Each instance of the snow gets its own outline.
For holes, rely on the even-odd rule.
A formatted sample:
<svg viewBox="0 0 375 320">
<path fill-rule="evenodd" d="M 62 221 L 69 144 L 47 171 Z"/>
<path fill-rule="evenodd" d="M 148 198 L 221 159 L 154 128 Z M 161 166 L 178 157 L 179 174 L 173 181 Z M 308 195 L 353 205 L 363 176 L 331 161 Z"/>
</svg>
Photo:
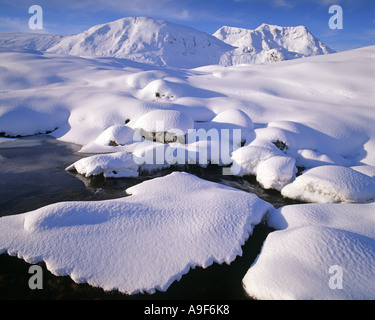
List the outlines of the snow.
<svg viewBox="0 0 375 320">
<path fill-rule="evenodd" d="M 144 140 L 137 131 L 125 125 L 113 125 L 106 129 L 93 141 L 87 144 L 80 149 L 80 152 L 85 153 L 109 153 L 113 152 L 126 151 L 128 152 L 133 151 L 138 142 Z"/>
<path fill-rule="evenodd" d="M 313 299 L 320 300 L 325 299 L 330 300 L 339 299 L 346 300 L 361 299 L 373 299 L 375 284 L 374 272 L 375 254 L 375 239 L 373 231 L 375 227 L 375 203 L 369 204 L 307 204 L 286 206 L 271 212 L 268 224 L 279 230 L 269 234 L 257 259 L 250 268 L 243 279 L 244 288 L 250 296 L 260 299 L 297 299 L 302 300 Z"/>
<path fill-rule="evenodd" d="M 366 202 L 375 200 L 375 178 L 366 175 L 358 171 L 346 167 L 330 165 L 332 166 L 320 166 L 309 170 L 305 172 L 292 183 L 285 186 L 280 192 L 283 196 L 304 201 L 311 202 L 333 203 L 336 202 Z"/>
<path fill-rule="evenodd" d="M 265 140 L 272 142 L 279 140 L 287 145 L 288 149 L 283 151 L 286 155 L 295 158 L 297 166 L 308 168 L 321 164 L 332 164 L 350 166 L 375 164 L 374 130 L 372 124 L 374 118 L 372 78 L 373 46 L 345 52 L 299 59 L 270 65 L 231 67 L 209 66 L 188 70 L 155 67 L 124 59 L 106 58 L 86 58 L 12 49 L 2 49 L 0 79 L 4 91 L 0 98 L 1 108 L 0 129 L 6 136 L 29 135 L 56 130 L 51 134 L 59 139 L 81 145 L 84 152 L 95 151 L 94 142 L 105 130 L 113 126 L 123 126 L 128 119 L 131 128 L 139 118 L 152 111 L 176 111 L 184 113 L 194 121 L 194 128 L 242 128 L 247 125 L 247 130 L 241 130 L 247 145 L 265 145 Z M 106 150 L 112 152 L 117 151 L 111 146 L 106 146 Z M 119 146 L 120 151 L 132 151 Z M 97 151 L 105 150 L 98 144 Z M 362 113 L 357 112 L 359 105 Z"/>
<path fill-rule="evenodd" d="M 253 30 L 229 27 L 222 27 L 212 35 L 185 26 L 146 17 L 128 17 L 107 23 L 97 25 L 79 34 L 66 36 L 14 33 L 0 33 L 0 46 L 36 50 L 58 54 L 90 57 L 94 56 L 124 58 L 154 65 L 185 68 L 193 68 L 206 65 L 214 65 L 219 64 L 227 66 L 248 63 L 255 63 L 260 64 L 315 55 L 333 53 L 333 51 L 313 36 L 304 26 L 292 27 L 283 27 L 264 24 Z"/>
<path fill-rule="evenodd" d="M 251 134 L 254 128 L 254 125 L 251 118 L 244 112 L 239 109 L 233 109 L 229 109 L 221 112 L 214 117 L 211 122 L 211 127 L 219 131 L 224 130 L 229 130 L 232 134 L 236 130 L 240 130 L 241 136 L 241 141 L 247 142 L 245 141 L 251 139 Z"/>
<path fill-rule="evenodd" d="M 98 175 L 103 174 L 103 177 L 109 178 L 138 177 L 138 166 L 134 159 L 133 155 L 127 152 L 114 152 L 116 153 L 94 155 L 89 157 L 83 158 L 74 163 L 66 168 L 67 171 L 75 170 L 79 173 L 87 177 L 94 175 Z"/>
<path fill-rule="evenodd" d="M 221 55 L 225 52 L 232 49 L 231 46 L 206 33 L 181 25 L 145 17 L 128 17 L 108 23 L 95 26 L 82 33 L 70 36 L 66 36 L 60 41 L 49 48 L 48 52 L 81 56 L 110 56 L 118 58 L 124 58 L 152 64 L 173 66 L 174 67 L 191 68 L 203 65 L 218 63 Z"/>
<path fill-rule="evenodd" d="M 357 166 L 350 167 L 354 170 L 358 171 L 371 177 L 374 177 L 375 179 L 375 166 L 361 165 Z"/>
<path fill-rule="evenodd" d="M 251 63 L 262 64 L 283 60 L 287 60 L 316 55 L 333 53 L 335 52 L 313 36 L 304 26 L 290 27 L 282 27 L 274 25 L 263 24 L 254 30 L 225 26 L 216 31 L 213 35 L 219 39 L 237 48 L 225 54 L 222 58 L 222 63 L 231 65 Z"/>
<path fill-rule="evenodd" d="M 133 127 L 137 129 L 142 129 L 152 133 L 161 132 L 167 132 L 179 135 L 184 135 L 188 133 L 189 129 L 194 129 L 194 123 L 190 116 L 180 111 L 174 110 L 153 110 L 141 116 L 135 123 Z"/>
<path fill-rule="evenodd" d="M 295 177 L 297 170 L 295 166 L 295 159 L 290 157 L 280 156 L 275 156 L 264 161 L 260 163 L 259 167 L 257 169 L 257 180 L 263 188 L 268 189 L 272 189 L 281 190 L 285 186 L 289 184 Z"/>
<path fill-rule="evenodd" d="M 233 165 L 230 168 L 233 174 L 241 176 L 248 175 L 255 175 L 257 180 L 263 188 L 280 190 L 294 179 L 297 172 L 297 169 L 295 165 L 296 161 L 295 159 L 284 154 L 273 145 L 267 146 L 255 146 L 251 144 L 235 150 L 232 154 Z"/>
<path fill-rule="evenodd" d="M 105 130 L 95 141 L 95 142 L 100 143 L 98 144 L 108 145 L 112 142 L 118 145 L 124 145 L 130 143 L 128 142 L 132 142 L 134 137 L 135 131 L 131 128 L 127 126 L 122 125 L 118 125 L 116 126 L 112 126 Z"/>
<path fill-rule="evenodd" d="M 47 132 L 56 139 L 80 145 L 83 158 L 67 167 L 85 176 L 102 175 L 108 178 L 136 177 L 144 171 L 161 169 L 175 165 L 196 164 L 204 168 L 210 163 L 226 166 L 222 172 L 240 176 L 253 175 L 263 189 L 277 189 L 285 197 L 303 201 L 329 203 L 285 207 L 269 215 L 269 224 L 280 230 L 270 234 L 255 265 L 250 270 L 245 290 L 259 298 L 344 298 L 371 297 L 362 278 L 357 284 L 353 276 L 363 270 L 364 278 L 369 275 L 374 256 L 372 211 L 375 198 L 375 121 L 373 76 L 375 72 L 375 45 L 334 54 L 303 27 L 283 27 L 263 25 L 255 30 L 224 28 L 215 34 L 219 39 L 193 29 L 147 18 L 126 18 L 94 27 L 78 35 L 62 36 L 0 33 L 0 143 L 8 148 L 13 138 Z M 164 290 L 191 267 L 232 261 L 240 251 L 239 246 L 271 207 L 250 194 L 207 182 L 187 174 L 175 173 L 164 178 L 153 179 L 128 190 L 133 195 L 122 199 L 94 203 L 80 202 L 57 204 L 17 216 L 0 218 L 1 250 L 29 261 L 46 261 L 48 268 L 57 274 L 69 274 L 77 281 L 128 292 Z M 345 273 L 354 270 L 346 285 L 354 290 L 327 290 L 327 266 L 324 262 L 341 265 Z M 160 142 L 145 134 L 163 131 L 185 136 L 187 140 Z M 313 284 L 323 271 L 326 281 L 315 288 Z M 294 60 L 267 63 L 285 58 Z M 335 263 L 332 253 L 340 254 Z M 275 273 L 280 265 L 280 277 Z"/>
<path fill-rule="evenodd" d="M 254 226 L 259 224 L 271 206 L 254 195 L 218 184 L 202 180 L 190 174 L 176 172 L 167 176 L 146 181 L 126 190 L 130 196 L 118 199 L 96 202 L 65 202 L 55 204 L 22 214 L 0 218 L 0 251 L 17 256 L 31 263 L 44 260 L 49 271 L 57 275 L 68 275 L 78 283 L 86 282 L 110 291 L 116 289 L 126 293 L 165 291 L 173 281 L 178 280 L 193 267 L 200 266 L 206 268 L 214 262 L 230 264 L 236 256 L 242 254 L 241 246 L 252 232 Z"/>
</svg>

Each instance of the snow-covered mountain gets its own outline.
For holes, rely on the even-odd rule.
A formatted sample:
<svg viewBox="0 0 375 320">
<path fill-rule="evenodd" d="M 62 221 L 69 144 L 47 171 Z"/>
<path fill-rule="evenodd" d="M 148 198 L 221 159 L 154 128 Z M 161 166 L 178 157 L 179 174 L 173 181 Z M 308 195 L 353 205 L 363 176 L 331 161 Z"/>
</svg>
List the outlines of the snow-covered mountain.
<svg viewBox="0 0 375 320">
<path fill-rule="evenodd" d="M 197 30 L 189 27 L 168 22 L 145 17 L 127 17 L 108 23 L 97 25 L 79 34 L 66 36 L 17 33 L 0 33 L 0 46 L 36 50 L 65 55 L 84 56 L 97 56 L 123 58 L 155 65 L 188 68 L 217 64 L 226 66 L 247 63 L 261 64 L 283 60 L 288 60 L 307 56 L 325 54 L 334 52 L 311 34 L 304 26 L 294 27 L 282 27 L 263 24 L 255 30 L 251 30 L 231 27 L 222 27 L 212 35 Z"/>
<path fill-rule="evenodd" d="M 234 65 L 244 63 L 255 63 L 259 64 L 292 59 L 309 56 L 333 53 L 335 52 L 312 35 L 305 26 L 289 27 L 282 27 L 274 25 L 263 24 L 254 30 L 225 26 L 216 31 L 213 35 L 219 39 L 237 48 L 225 54 L 222 59 L 221 64 L 228 65 Z"/>
<path fill-rule="evenodd" d="M 47 50 L 49 52 L 82 56 L 107 56 L 130 59 L 153 64 L 188 68 L 211 64 L 218 64 L 222 54 L 233 49 L 231 46 L 206 33 L 196 30 L 192 28 L 160 20 L 143 17 L 128 17 L 108 23 L 95 26 L 80 34 L 65 37 Z"/>
</svg>

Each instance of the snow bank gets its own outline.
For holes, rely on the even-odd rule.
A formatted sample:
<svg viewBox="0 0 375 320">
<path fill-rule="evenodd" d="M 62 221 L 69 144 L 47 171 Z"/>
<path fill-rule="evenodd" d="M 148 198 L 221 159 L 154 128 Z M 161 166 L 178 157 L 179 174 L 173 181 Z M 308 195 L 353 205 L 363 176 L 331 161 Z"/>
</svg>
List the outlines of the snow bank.
<svg viewBox="0 0 375 320">
<path fill-rule="evenodd" d="M 280 151 L 275 148 L 270 148 L 258 146 L 249 145 L 244 147 L 243 147 L 234 151 L 232 155 L 232 159 L 235 164 L 241 168 L 239 175 L 257 175 L 257 169 L 260 163 L 268 159 L 273 157 L 282 155 Z"/>
<path fill-rule="evenodd" d="M 194 128 L 194 123 L 192 119 L 186 114 L 180 111 L 174 110 L 153 110 L 141 116 L 132 127 L 145 130 L 148 132 L 168 132 L 183 135 L 187 134 L 188 130 Z"/>
<path fill-rule="evenodd" d="M 107 178 L 138 177 L 138 164 L 134 161 L 134 157 L 132 154 L 125 152 L 115 152 L 117 153 L 105 154 L 101 154 L 83 158 L 74 163 L 66 168 L 67 171 L 75 170 L 79 173 L 88 177 L 94 175 L 98 175 L 103 174 Z"/>
<path fill-rule="evenodd" d="M 82 145 L 82 152 L 98 152 L 133 151 L 128 143 L 114 147 L 97 143 L 96 139 L 110 127 L 122 126 L 129 120 L 126 126 L 131 127 L 143 116 L 152 111 L 174 114 L 180 112 L 186 115 L 182 123 L 172 125 L 184 131 L 188 128 L 241 128 L 242 133 L 246 134 L 246 144 L 271 148 L 273 142 L 281 141 L 287 147 L 276 155 L 285 155 L 296 159 L 296 165 L 307 168 L 329 164 L 344 166 L 375 165 L 375 144 L 373 96 L 373 89 L 371 85 L 374 46 L 346 52 L 312 57 L 264 66 L 250 66 L 232 67 L 210 66 L 189 70 L 155 67 L 124 59 L 106 58 L 93 58 L 87 59 L 71 56 L 61 56 L 38 52 L 9 49 L 1 49 L 0 56 L 2 66 L 0 73 L 0 82 L 5 89 L 0 98 L 0 133 L 13 136 L 53 131 L 52 135 L 58 139 Z M 151 119 L 146 125 L 156 122 Z M 362 113 L 357 113 L 359 105 Z"/>
<path fill-rule="evenodd" d="M 83 146 L 80 150 L 81 153 L 102 153 L 125 152 L 132 152 L 139 142 L 143 142 L 143 138 L 141 137 L 139 132 L 128 126 L 122 125 L 115 125 L 111 126 L 105 130 L 93 141 Z"/>
<path fill-rule="evenodd" d="M 124 145 L 133 142 L 135 131 L 131 128 L 127 126 L 119 125 L 115 126 L 112 126 L 105 130 L 95 141 L 100 144 L 107 145 L 113 144 L 118 145 Z"/>
<path fill-rule="evenodd" d="M 331 203 L 336 202 L 363 202 L 370 201 L 375 199 L 375 178 L 366 175 L 353 169 L 339 166 L 320 166 L 307 171 L 300 176 L 292 183 L 284 187 L 280 192 L 283 196 L 304 201 L 313 202 Z"/>
<path fill-rule="evenodd" d="M 244 288 L 250 296 L 260 299 L 341 299 L 349 300 L 358 299 L 373 299 L 375 295 L 375 279 L 374 275 L 375 255 L 375 204 L 315 204 L 286 206 L 270 213 L 269 224 L 273 227 L 280 230 L 269 234 L 257 259 L 250 268 L 243 279 Z"/>
<path fill-rule="evenodd" d="M 273 189 L 280 190 L 287 185 L 295 178 L 295 174 L 297 173 L 297 169 L 295 165 L 295 159 L 289 157 L 281 156 L 275 156 L 264 161 L 260 163 L 256 173 L 257 180 L 263 188 L 268 189 Z"/>
<path fill-rule="evenodd" d="M 296 163 L 295 159 L 284 154 L 275 146 L 271 144 L 268 146 L 258 146 L 250 144 L 234 151 L 232 155 L 233 164 L 230 168 L 233 174 L 242 176 L 247 175 L 255 175 L 257 180 L 264 189 L 275 189 L 280 190 L 294 179 L 297 172 Z"/>
<path fill-rule="evenodd" d="M 224 130 L 229 130 L 231 136 L 234 130 L 241 130 L 241 141 L 244 142 L 251 139 L 252 135 L 251 134 L 254 128 L 254 125 L 251 118 L 247 114 L 241 110 L 233 108 L 234 109 L 229 109 L 221 112 L 214 117 L 210 123 L 211 127 L 219 131 Z"/>
<path fill-rule="evenodd" d="M 246 129 L 250 131 L 254 129 L 254 125 L 250 117 L 244 112 L 238 109 L 228 109 L 216 115 L 212 120 L 211 126 L 216 127 L 221 127 L 231 129 Z"/>
<path fill-rule="evenodd" d="M 192 268 L 198 266 L 207 267 L 213 263 L 229 263 L 242 253 L 241 246 L 252 232 L 253 226 L 259 223 L 271 206 L 254 195 L 215 183 L 205 181 L 189 174 L 176 172 L 167 176 L 147 181 L 128 189 L 130 196 L 119 199 L 96 202 L 67 202 L 54 204 L 28 213 L 0 218 L 0 252 L 18 256 L 31 263 L 45 261 L 47 268 L 56 275 L 70 275 L 73 280 L 80 283 L 84 282 L 110 290 L 116 289 L 130 294 L 167 289 L 173 281 L 179 279 Z"/>
</svg>

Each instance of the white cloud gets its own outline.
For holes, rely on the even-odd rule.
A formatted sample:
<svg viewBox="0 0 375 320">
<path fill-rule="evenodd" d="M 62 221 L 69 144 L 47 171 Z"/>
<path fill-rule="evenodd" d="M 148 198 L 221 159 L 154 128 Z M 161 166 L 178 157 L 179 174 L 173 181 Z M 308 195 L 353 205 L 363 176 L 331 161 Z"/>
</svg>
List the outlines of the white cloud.
<svg viewBox="0 0 375 320">
<path fill-rule="evenodd" d="M 291 2 L 293 1 L 285 0 L 274 0 L 273 3 L 274 6 L 276 7 L 293 8 L 295 5 Z"/>
<path fill-rule="evenodd" d="M 4 31 L 8 31 L 25 32 L 29 30 L 28 23 L 28 19 L 24 19 L 5 17 L 0 17 L 0 29 Z"/>
<path fill-rule="evenodd" d="M 64 3 L 65 9 L 76 10 L 85 10 L 89 12 L 97 12 L 101 11 L 114 12 L 126 15 L 143 16 L 160 16 L 184 20 L 192 19 L 192 14 L 188 10 L 184 8 L 184 1 L 166 0 L 113 0 L 101 1 L 103 0 L 89 0 L 73 1 L 69 0 Z"/>
</svg>

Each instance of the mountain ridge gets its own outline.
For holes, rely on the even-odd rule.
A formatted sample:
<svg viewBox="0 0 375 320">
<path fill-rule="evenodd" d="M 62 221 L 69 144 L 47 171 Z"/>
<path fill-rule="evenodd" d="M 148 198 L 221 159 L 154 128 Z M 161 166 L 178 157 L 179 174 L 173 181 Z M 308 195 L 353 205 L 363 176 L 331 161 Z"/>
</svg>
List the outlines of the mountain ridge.
<svg viewBox="0 0 375 320">
<path fill-rule="evenodd" d="M 0 33 L 0 46 L 15 46 L 57 54 L 81 56 L 97 56 L 123 58 L 154 65 L 184 68 L 193 68 L 208 65 L 220 65 L 227 66 L 241 64 L 264 64 L 284 60 L 294 59 L 312 55 L 333 53 L 334 51 L 314 37 L 304 26 L 290 27 L 281 27 L 264 23 L 254 30 L 224 26 L 219 29 L 212 35 L 190 27 L 161 20 L 145 17 L 127 17 L 110 22 L 96 25 L 78 34 L 66 36 L 12 33 Z"/>
<path fill-rule="evenodd" d="M 224 26 L 217 30 L 213 35 L 219 39 L 237 48 L 228 54 L 225 58 L 233 64 L 250 63 L 262 64 L 272 62 L 283 60 L 289 60 L 308 56 L 334 53 L 335 51 L 331 49 L 311 34 L 305 26 L 285 27 L 263 23 L 254 30 L 235 27 Z"/>
</svg>

